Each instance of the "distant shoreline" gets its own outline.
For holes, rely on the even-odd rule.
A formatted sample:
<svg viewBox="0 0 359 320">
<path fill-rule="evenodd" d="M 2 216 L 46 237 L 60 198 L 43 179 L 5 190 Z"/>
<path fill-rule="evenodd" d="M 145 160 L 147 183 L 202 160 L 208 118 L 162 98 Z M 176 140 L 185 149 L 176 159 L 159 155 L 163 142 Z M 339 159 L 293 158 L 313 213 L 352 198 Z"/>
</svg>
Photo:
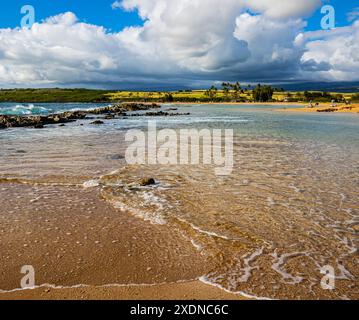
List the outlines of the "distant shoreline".
<svg viewBox="0 0 359 320">
<path fill-rule="evenodd" d="M 170 102 L 153 101 L 145 103 L 141 100 L 135 101 L 135 100 L 130 102 L 124 101 L 114 102 L 92 102 L 93 103 L 106 103 L 110 106 L 111 105 L 122 104 L 149 104 L 168 105 L 172 106 L 179 105 L 222 105 L 255 106 L 272 106 L 277 107 L 282 106 L 275 111 L 289 112 L 321 113 L 359 113 L 359 103 L 346 104 L 344 103 L 336 103 L 334 107 L 331 102 L 323 102 L 318 104 L 318 106 L 309 107 L 309 103 L 305 102 L 182 102 L 178 101 Z M 29 103 L 27 104 L 46 103 L 44 102 L 0 102 L 1 103 Z M 83 103 L 86 104 L 91 104 L 91 102 L 80 102 L 65 102 L 68 104 L 74 103 L 79 104 Z M 47 102 L 50 103 L 65 103 L 59 101 L 57 102 Z M 286 108 L 286 106 L 298 107 L 296 108 Z"/>
</svg>

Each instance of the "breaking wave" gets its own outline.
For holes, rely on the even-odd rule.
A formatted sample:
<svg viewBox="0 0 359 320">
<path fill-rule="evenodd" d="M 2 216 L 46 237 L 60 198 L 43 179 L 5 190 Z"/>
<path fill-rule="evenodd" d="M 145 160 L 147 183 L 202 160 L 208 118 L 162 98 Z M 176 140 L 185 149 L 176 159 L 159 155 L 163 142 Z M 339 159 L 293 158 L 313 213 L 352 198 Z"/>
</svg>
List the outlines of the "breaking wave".
<svg viewBox="0 0 359 320">
<path fill-rule="evenodd" d="M 30 105 L 18 105 L 10 107 L 0 108 L 0 114 L 7 115 L 44 115 L 48 114 L 52 112 L 52 110 L 41 106 L 37 106 L 33 104 L 28 104 Z"/>
</svg>

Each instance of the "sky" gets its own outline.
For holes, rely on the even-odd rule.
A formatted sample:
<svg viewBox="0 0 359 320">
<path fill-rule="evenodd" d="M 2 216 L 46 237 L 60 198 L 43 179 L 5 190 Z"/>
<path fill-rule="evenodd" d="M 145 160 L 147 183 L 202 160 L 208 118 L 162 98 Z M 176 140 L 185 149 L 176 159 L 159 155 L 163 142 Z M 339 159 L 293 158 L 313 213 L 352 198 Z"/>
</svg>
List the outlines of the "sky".
<svg viewBox="0 0 359 320">
<path fill-rule="evenodd" d="M 256 82 L 359 81 L 359 4 L 357 0 L 300 0 L 137 0 L 46 0 L 13 0 L 2 3 L 0 14 L 0 87 L 86 87 L 126 89 L 174 86 L 197 87 L 224 81 Z M 332 5 L 335 11 L 335 28 L 328 30 L 322 30 L 321 21 L 324 15 L 320 9 L 326 5 Z M 21 21 L 25 15 L 20 12 L 24 5 L 34 6 L 35 22 L 31 27 L 21 27 Z"/>
</svg>

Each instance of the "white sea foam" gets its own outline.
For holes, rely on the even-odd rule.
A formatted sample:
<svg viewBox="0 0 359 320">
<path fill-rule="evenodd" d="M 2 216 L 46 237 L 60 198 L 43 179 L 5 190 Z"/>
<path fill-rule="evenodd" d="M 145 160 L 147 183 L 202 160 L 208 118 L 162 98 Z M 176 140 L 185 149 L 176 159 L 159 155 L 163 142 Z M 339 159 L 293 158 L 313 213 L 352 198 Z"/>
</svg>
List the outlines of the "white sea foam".
<svg viewBox="0 0 359 320">
<path fill-rule="evenodd" d="M 341 274 L 338 276 L 336 276 L 336 279 L 339 280 L 354 280 L 355 278 L 345 267 L 344 265 L 337 260 L 337 266 Z"/>
<path fill-rule="evenodd" d="M 264 250 L 263 246 L 262 248 L 258 249 L 250 255 L 245 257 L 244 259 L 244 263 L 245 267 L 241 269 L 244 271 L 244 274 L 240 277 L 238 281 L 244 283 L 248 282 L 252 274 L 252 271 L 258 269 L 258 267 L 256 266 L 251 266 L 251 263 L 256 260 L 256 258 L 262 255 Z"/>
<path fill-rule="evenodd" d="M 274 300 L 267 297 L 261 297 L 246 293 L 242 291 L 231 291 L 216 283 L 212 281 L 207 277 L 209 276 L 203 276 L 199 278 L 199 281 L 203 282 L 205 284 L 213 286 L 218 288 L 226 292 L 231 294 L 240 295 L 248 299 L 261 300 Z"/>
<path fill-rule="evenodd" d="M 202 246 L 198 244 L 192 239 L 191 240 L 191 244 L 195 247 L 197 251 L 202 252 L 203 250 L 203 246 Z"/>
<path fill-rule="evenodd" d="M 127 211 L 129 212 L 136 217 L 141 219 L 145 221 L 148 221 L 153 224 L 160 225 L 164 225 L 167 223 L 163 216 L 159 213 L 153 211 L 149 211 L 144 209 L 140 210 L 136 208 L 130 206 L 122 202 L 118 201 L 113 201 L 111 202 L 114 207 L 119 209 L 123 211 Z"/>
<path fill-rule="evenodd" d="M 304 279 L 303 278 L 298 276 L 294 276 L 288 273 L 284 268 L 284 266 L 289 259 L 295 258 L 299 256 L 307 256 L 309 252 L 298 252 L 282 254 L 280 257 L 276 251 L 271 255 L 277 260 L 272 264 L 272 269 L 281 275 L 285 283 L 290 284 L 297 284 L 301 283 Z"/>
<path fill-rule="evenodd" d="M 221 235 L 217 233 L 205 230 L 202 229 L 187 221 L 183 219 L 177 217 L 177 218 L 179 221 L 188 225 L 193 229 L 196 231 L 198 231 L 200 233 L 205 234 L 212 237 L 220 238 L 225 240 L 234 241 L 238 241 L 241 239 L 232 238 L 226 237 L 228 236 Z"/>
<path fill-rule="evenodd" d="M 95 286 L 84 284 L 79 284 L 71 286 L 65 286 L 50 284 L 45 284 L 39 285 L 29 288 L 17 288 L 9 290 L 1 290 L 0 288 L 0 293 L 10 293 L 28 291 L 44 288 L 52 289 L 56 290 L 67 289 L 92 288 L 129 288 L 133 287 L 135 288 L 160 286 L 168 284 L 178 284 L 190 282 L 198 280 L 199 279 L 192 279 L 188 280 L 181 280 L 172 282 L 150 283 L 143 283 L 135 284 L 137 283 L 121 284 L 113 283 L 115 284 L 93 285 Z"/>
</svg>

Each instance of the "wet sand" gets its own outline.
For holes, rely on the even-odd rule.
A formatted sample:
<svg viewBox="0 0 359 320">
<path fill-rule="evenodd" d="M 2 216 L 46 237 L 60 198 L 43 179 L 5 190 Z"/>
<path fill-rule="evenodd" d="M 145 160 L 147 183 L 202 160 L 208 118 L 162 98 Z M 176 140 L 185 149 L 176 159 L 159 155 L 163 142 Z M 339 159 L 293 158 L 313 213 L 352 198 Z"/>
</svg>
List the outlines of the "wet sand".
<svg viewBox="0 0 359 320">
<path fill-rule="evenodd" d="M 98 287 L 66 288 L 57 289 L 46 287 L 39 288 L 32 290 L 25 290 L 8 293 L 4 293 L 0 294 L 0 300 L 11 300 L 15 299 L 20 300 L 240 300 L 247 299 L 240 295 L 232 294 L 215 287 L 203 283 L 199 281 L 188 281 L 190 282 L 167 284 L 148 286 L 118 286 Z"/>
<path fill-rule="evenodd" d="M 211 265 L 175 230 L 170 230 L 165 227 L 146 223 L 125 212 L 120 212 L 101 200 L 98 192 L 80 187 L 12 184 L 0 184 L 0 197 L 7 200 L 3 202 L 0 211 L 0 248 L 2 264 L 0 271 L 1 289 L 11 291 L 20 287 L 20 282 L 23 275 L 19 272 L 23 265 L 32 265 L 35 269 L 36 286 L 47 284 L 62 287 L 69 287 L 83 285 L 90 286 L 82 288 L 54 289 L 43 288 L 5 293 L 0 293 L 0 299 L 160 299 L 203 299 L 238 298 L 221 290 L 193 280 L 201 276 Z M 121 285 L 117 286 L 102 287 L 113 284 Z"/>
</svg>

